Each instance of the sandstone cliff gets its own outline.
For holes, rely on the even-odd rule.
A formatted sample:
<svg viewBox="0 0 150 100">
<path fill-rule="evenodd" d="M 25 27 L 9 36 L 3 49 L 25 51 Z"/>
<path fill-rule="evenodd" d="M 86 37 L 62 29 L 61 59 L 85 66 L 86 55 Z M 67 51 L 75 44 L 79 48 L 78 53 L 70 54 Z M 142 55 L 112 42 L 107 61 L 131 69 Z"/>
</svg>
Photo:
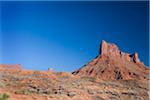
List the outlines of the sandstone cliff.
<svg viewBox="0 0 150 100">
<path fill-rule="evenodd" d="M 99 79 L 106 80 L 119 80 L 124 79 L 122 80 L 135 79 L 142 79 L 140 80 L 146 79 L 146 76 L 148 76 L 148 71 L 147 69 L 141 61 L 139 60 L 138 55 L 137 53 L 131 54 L 125 53 L 119 50 L 119 48 L 114 44 L 107 43 L 107 42 L 103 40 L 100 46 L 100 49 L 99 54 L 95 59 L 91 61 L 87 64 L 81 68 L 73 72 L 74 75 L 85 76 L 90 76 L 95 77 Z"/>
</svg>

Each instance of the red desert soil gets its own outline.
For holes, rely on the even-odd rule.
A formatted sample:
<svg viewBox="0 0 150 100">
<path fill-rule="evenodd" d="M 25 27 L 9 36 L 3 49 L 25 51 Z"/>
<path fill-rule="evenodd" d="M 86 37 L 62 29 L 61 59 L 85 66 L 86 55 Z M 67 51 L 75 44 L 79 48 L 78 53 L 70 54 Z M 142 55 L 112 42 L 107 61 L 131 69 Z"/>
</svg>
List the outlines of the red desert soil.
<svg viewBox="0 0 150 100">
<path fill-rule="evenodd" d="M 98 56 L 87 64 L 75 71 L 71 73 L 63 72 L 53 72 L 52 70 L 44 71 L 40 71 L 28 70 L 22 69 L 21 65 L 18 64 L 14 65 L 4 64 L 0 64 L 0 95 L 5 93 L 9 96 L 8 100 L 149 100 L 149 70 L 139 59 L 137 53 L 131 54 L 125 53 L 120 51 L 118 47 L 114 44 L 110 44 L 103 40 L 100 48 L 100 52 Z"/>
</svg>

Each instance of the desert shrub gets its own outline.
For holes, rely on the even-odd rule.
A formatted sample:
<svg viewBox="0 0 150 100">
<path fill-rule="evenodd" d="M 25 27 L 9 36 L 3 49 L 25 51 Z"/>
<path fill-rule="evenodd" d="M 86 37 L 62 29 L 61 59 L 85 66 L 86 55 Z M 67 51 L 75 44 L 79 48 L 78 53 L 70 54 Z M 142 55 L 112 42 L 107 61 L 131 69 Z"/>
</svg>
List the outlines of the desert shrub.
<svg viewBox="0 0 150 100">
<path fill-rule="evenodd" d="M 144 78 L 146 79 L 150 79 L 150 75 L 145 75 Z"/>
<path fill-rule="evenodd" d="M 0 87 L 5 87 L 5 84 L 1 82 L 0 83 Z"/>
<path fill-rule="evenodd" d="M 0 100 L 8 100 L 9 96 L 9 95 L 5 93 L 1 94 L 0 92 Z"/>
<path fill-rule="evenodd" d="M 84 76 L 80 78 L 86 81 L 88 81 L 95 82 L 96 78 L 87 76 Z"/>
<path fill-rule="evenodd" d="M 31 91 L 27 90 L 19 90 L 14 93 L 19 94 L 23 94 L 27 95 L 31 94 Z"/>
</svg>

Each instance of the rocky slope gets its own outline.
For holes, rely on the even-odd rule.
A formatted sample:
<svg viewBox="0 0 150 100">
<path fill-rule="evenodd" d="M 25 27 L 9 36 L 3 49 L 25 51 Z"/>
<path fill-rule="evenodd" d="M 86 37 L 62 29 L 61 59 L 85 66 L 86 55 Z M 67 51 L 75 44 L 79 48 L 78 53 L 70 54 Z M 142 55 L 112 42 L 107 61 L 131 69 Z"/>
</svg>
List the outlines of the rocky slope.
<svg viewBox="0 0 150 100">
<path fill-rule="evenodd" d="M 107 42 L 103 41 L 101 45 L 100 51 L 100 55 L 90 62 L 78 70 L 72 73 L 60 72 L 54 72 L 50 69 L 47 71 L 40 71 L 28 70 L 22 69 L 21 65 L 17 64 L 18 65 L 10 65 L 0 64 L 0 99 L 1 100 L 1 94 L 5 93 L 10 96 L 8 100 L 149 100 L 149 86 L 148 88 L 149 82 L 148 73 L 149 69 L 146 68 L 143 63 L 141 63 L 138 57 L 137 53 L 133 54 L 122 53 L 115 44 L 108 44 Z"/>
<path fill-rule="evenodd" d="M 121 80 L 121 79 L 125 80 L 134 79 L 141 80 L 145 80 L 149 74 L 149 71 L 139 59 L 137 53 L 131 54 L 125 53 L 120 51 L 118 47 L 114 44 L 110 44 L 103 40 L 100 47 L 100 53 L 95 59 L 91 61 L 87 64 L 78 70 L 73 72 L 74 75 L 84 76 L 88 76 L 95 77 L 99 79 L 106 80 Z"/>
</svg>

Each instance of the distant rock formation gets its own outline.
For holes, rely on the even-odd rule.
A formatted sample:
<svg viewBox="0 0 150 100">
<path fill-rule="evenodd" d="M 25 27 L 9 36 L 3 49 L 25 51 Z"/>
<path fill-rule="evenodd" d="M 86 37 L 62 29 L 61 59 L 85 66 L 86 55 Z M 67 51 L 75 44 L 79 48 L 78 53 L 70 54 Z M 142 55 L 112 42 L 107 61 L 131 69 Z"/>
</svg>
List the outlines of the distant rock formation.
<svg viewBox="0 0 150 100">
<path fill-rule="evenodd" d="M 148 71 L 147 69 L 141 61 L 139 60 L 138 55 L 137 53 L 131 54 L 125 53 L 120 51 L 118 47 L 114 44 L 110 44 L 103 40 L 100 47 L 100 52 L 98 56 L 93 60 L 91 61 L 87 64 L 81 68 L 73 72 L 74 75 L 85 76 L 90 76 L 98 78 L 104 80 L 118 80 L 122 79 L 126 80 L 131 79 L 146 79 L 144 78 L 148 75 Z"/>
<path fill-rule="evenodd" d="M 16 71 L 20 71 L 22 68 L 20 64 L 0 64 L 0 70 L 7 70 Z"/>
</svg>

